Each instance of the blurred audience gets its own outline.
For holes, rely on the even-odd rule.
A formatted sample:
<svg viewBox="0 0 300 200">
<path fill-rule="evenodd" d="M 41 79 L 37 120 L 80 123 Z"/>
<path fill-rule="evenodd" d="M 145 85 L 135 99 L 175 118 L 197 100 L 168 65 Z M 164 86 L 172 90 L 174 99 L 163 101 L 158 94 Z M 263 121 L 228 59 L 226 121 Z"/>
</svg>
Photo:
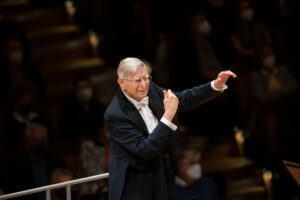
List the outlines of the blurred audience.
<svg viewBox="0 0 300 200">
<path fill-rule="evenodd" d="M 64 162 L 60 156 L 50 148 L 48 138 L 48 133 L 47 129 L 44 125 L 37 123 L 33 123 L 26 127 L 24 144 L 25 148 L 24 152 L 18 154 L 16 158 L 12 160 L 8 163 L 7 182 L 7 189 L 8 193 L 13 192 L 24 190 L 47 185 L 51 183 L 51 175 L 54 169 L 58 167 L 64 167 Z M 38 193 L 35 195 L 24 196 L 24 199 L 45 199 L 44 194 Z"/>
<path fill-rule="evenodd" d="M 187 15 L 187 28 L 186 32 L 182 34 L 176 41 L 174 48 L 174 65 L 171 69 L 172 75 L 172 84 L 173 88 L 181 90 L 181 89 L 209 81 L 222 69 L 222 64 L 216 55 L 212 45 L 209 38 L 211 32 L 213 28 L 210 23 L 207 19 L 204 11 L 190 11 Z"/>
<path fill-rule="evenodd" d="M 261 45 L 268 44 L 272 43 L 271 37 L 266 25 L 259 19 L 255 17 L 255 11 L 250 1 L 246 0 L 238 1 L 236 8 L 236 17 L 237 23 L 235 28 L 231 32 L 230 37 L 231 45 L 234 50 L 236 58 L 235 63 L 237 64 L 237 68 L 235 71 L 242 73 L 247 73 L 247 70 L 252 69 L 257 63 L 256 56 L 257 58 L 259 48 Z"/>
<path fill-rule="evenodd" d="M 278 102 L 283 98 L 296 91 L 298 86 L 297 82 L 291 73 L 287 64 L 283 63 L 277 63 L 277 57 L 273 50 L 272 46 L 268 45 L 263 45 L 260 49 L 260 56 L 259 54 L 260 62 L 260 66 L 257 70 L 253 70 L 250 75 L 251 79 L 251 89 L 254 100 L 258 103 L 267 103 L 263 106 L 268 106 L 272 107 L 272 104 Z"/>
<path fill-rule="evenodd" d="M 261 141 L 265 145 L 260 145 L 260 150 L 253 140 L 253 150 L 249 149 L 247 154 L 251 155 L 251 158 L 257 160 L 257 162 L 266 164 L 266 157 L 263 157 L 261 152 L 266 152 L 266 156 L 268 156 L 268 160 L 270 160 L 280 156 L 280 126 L 284 119 L 281 121 L 280 115 L 288 106 L 286 105 L 293 103 L 288 99 L 294 98 L 298 88 L 298 84 L 286 63 L 279 63 L 271 45 L 264 45 L 260 47 L 259 56 L 260 60 L 259 67 L 250 73 L 250 82 L 252 109 L 252 113 L 247 125 L 246 131 L 252 134 L 252 137 L 256 137 L 256 141 Z M 285 138 L 282 133 L 282 141 Z M 255 149 L 259 151 L 252 151 Z M 289 118 L 291 117 L 287 116 L 285 117 Z"/>
<path fill-rule="evenodd" d="M 14 84 L 25 81 L 29 81 L 37 87 L 37 94 L 42 98 L 46 93 L 46 83 L 43 75 L 38 67 L 34 63 L 30 62 L 31 51 L 31 47 L 29 42 L 21 26 L 18 22 L 14 21 L 3 21 L 0 26 L 0 86 L 1 92 L 0 101 L 3 104 L 8 103 L 8 96 L 11 89 Z"/>
<path fill-rule="evenodd" d="M 65 182 L 70 181 L 74 179 L 74 177 L 71 171 L 66 168 L 60 167 L 54 169 L 51 174 L 51 184 L 55 184 Z M 67 199 L 66 194 L 66 187 L 62 187 L 64 188 L 60 188 L 52 190 L 52 194 L 51 195 L 54 200 L 63 200 Z M 76 186 L 72 186 L 71 193 L 72 200 L 73 199 L 78 199 L 78 195 L 77 186 L 75 185 Z"/>
<path fill-rule="evenodd" d="M 171 183 L 170 188 L 170 200 L 194 199 L 209 200 L 216 200 L 220 199 L 216 186 L 212 178 L 206 175 L 203 175 L 201 169 L 201 164 L 200 162 L 201 158 L 201 154 L 198 150 L 194 148 L 187 147 L 182 149 L 181 148 L 177 149 L 175 160 L 176 170 L 175 175 Z"/>
<path fill-rule="evenodd" d="M 236 25 L 232 29 L 229 34 L 229 39 L 233 53 L 234 58 L 232 64 L 230 68 L 234 71 L 239 75 L 239 79 L 235 83 L 234 88 L 236 96 L 238 103 L 237 105 L 239 113 L 239 122 L 240 126 L 244 126 L 247 120 L 248 116 L 251 112 L 251 107 L 250 94 L 246 89 L 250 84 L 250 78 L 249 73 L 259 65 L 259 48 L 263 45 L 272 44 L 272 39 L 267 25 L 260 19 L 256 17 L 256 11 L 252 5 L 252 1 L 246 0 L 236 1 L 235 8 L 235 22 L 232 22 Z"/>
<path fill-rule="evenodd" d="M 104 141 L 99 138 L 95 140 L 91 139 L 86 140 L 82 142 L 80 149 L 80 166 L 78 172 L 78 177 L 84 177 L 96 175 L 108 172 L 108 158 L 109 152 L 108 145 L 108 141 Z M 98 196 L 98 199 L 103 198 L 107 199 L 108 195 L 108 188 L 107 181 L 102 181 L 98 182 L 94 182 L 84 183 L 79 186 L 79 192 L 81 197 L 87 197 L 91 195 L 94 196 Z"/>
<path fill-rule="evenodd" d="M 76 10 L 76 21 L 85 32 L 92 29 L 99 33 L 101 42 L 99 49 L 101 58 L 105 59 L 109 66 L 117 66 L 117 61 L 126 56 L 141 57 L 153 64 L 153 79 L 165 87 L 177 90 L 210 80 L 223 68 L 232 69 L 239 77 L 222 97 L 190 113 L 179 114 L 176 119 L 179 127 L 190 133 L 209 133 L 209 138 L 216 137 L 216 133 L 231 131 L 234 124 L 245 128 L 245 132 L 251 136 L 245 139 L 246 156 L 254 160 L 258 167 L 269 165 L 275 168 L 274 161 L 279 162 L 282 158 L 299 162 L 298 149 L 299 137 L 298 130 L 300 106 L 299 83 L 299 36 L 297 29 L 299 10 L 299 0 L 265 1 L 241 0 L 207 0 L 199 2 L 187 2 L 179 0 L 129 1 L 75 0 Z M 108 164 L 109 138 L 103 125 L 104 106 L 99 103 L 89 77 L 81 76 L 74 79 L 74 93 L 61 105 L 59 119 L 53 123 L 59 126 L 48 129 L 48 124 L 40 110 L 40 97 L 45 97 L 47 90 L 47 83 L 37 64 L 31 62 L 31 46 L 22 27 L 15 21 L 0 21 L 0 111 L 1 141 L 4 158 L 3 172 L 0 176 L 0 194 L 13 192 L 53 183 L 57 183 L 107 172 Z M 170 199 L 179 199 L 197 197 L 204 199 L 219 199 L 220 192 L 211 178 L 201 173 L 200 152 L 194 149 L 180 149 L 176 157 L 176 172 L 171 187 Z M 107 199 L 107 183 L 102 181 L 78 185 L 71 196 L 77 199 Z M 71 170 L 65 167 L 64 161 L 52 151 L 57 149 L 48 139 L 52 137 L 47 130 L 55 130 L 62 147 L 61 152 L 72 151 L 79 160 L 77 170 Z M 35 8 L 45 8 L 51 6 L 63 6 L 65 2 L 57 0 L 31 0 L 31 6 Z M 65 188 L 53 191 L 53 198 L 57 200 L 66 199 Z M 229 113 L 228 117 L 216 125 L 212 118 L 220 113 Z M 276 192 L 280 197 L 286 195 L 280 193 L 283 189 L 291 191 L 281 181 Z M 185 136 L 177 135 L 175 139 L 176 148 L 185 141 Z M 29 195 L 23 199 L 44 199 L 44 195 Z M 70 162 L 68 166 L 73 166 L 74 157 L 63 158 Z M 281 175 L 276 180 L 282 181 Z M 73 146 L 66 148 L 70 142 Z M 45 111 L 52 108 L 46 106 Z"/>
<path fill-rule="evenodd" d="M 230 43 L 228 39 L 230 31 L 232 30 L 235 19 L 234 10 L 234 3 L 233 5 L 234 0 L 205 0 L 203 8 L 205 11 L 207 19 L 211 23 L 212 29 L 210 36 L 210 40 L 213 47 L 216 55 L 221 62 L 224 66 L 224 67 L 232 64 L 233 60 L 233 53 L 230 47 Z"/>
<path fill-rule="evenodd" d="M 7 113 L 4 118 L 3 131 L 4 138 L 6 142 L 5 144 L 7 152 L 11 154 L 13 152 L 17 154 L 23 151 L 24 147 L 24 143 L 25 131 L 28 126 L 32 123 L 38 122 L 47 125 L 47 123 L 42 113 L 39 109 L 39 104 L 38 99 L 36 93 L 36 87 L 29 82 L 20 82 L 19 84 L 15 84 L 11 89 L 10 102 Z"/>
<path fill-rule="evenodd" d="M 59 138 L 65 141 L 76 142 L 80 143 L 86 138 L 92 138 L 96 141 L 97 140 L 106 143 L 103 141 L 107 140 L 104 129 L 103 123 L 103 119 L 104 107 L 97 99 L 96 94 L 94 94 L 93 86 L 91 81 L 89 77 L 83 76 L 79 76 L 74 79 L 73 84 L 73 94 L 66 99 L 61 108 L 60 113 L 58 124 Z"/>
</svg>

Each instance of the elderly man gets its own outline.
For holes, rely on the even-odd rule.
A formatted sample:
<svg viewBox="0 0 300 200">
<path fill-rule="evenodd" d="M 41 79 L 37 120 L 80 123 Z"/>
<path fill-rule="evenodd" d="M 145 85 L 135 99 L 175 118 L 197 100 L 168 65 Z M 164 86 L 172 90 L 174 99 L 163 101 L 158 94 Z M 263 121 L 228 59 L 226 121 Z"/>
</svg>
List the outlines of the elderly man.
<svg viewBox="0 0 300 200">
<path fill-rule="evenodd" d="M 172 135 L 176 132 L 177 126 L 172 121 L 177 111 L 187 111 L 221 94 L 227 87 L 225 84 L 229 77 L 237 77 L 232 71 L 224 71 L 219 73 L 217 78 L 212 82 L 176 93 L 162 88 L 150 81 L 151 77 L 148 73 L 146 65 L 139 58 L 125 58 L 120 63 L 117 70 L 118 76 L 118 82 L 120 89 L 106 110 L 104 117 L 107 128 L 111 138 L 110 144 L 109 185 L 109 200 L 116 200 L 122 199 L 135 200 L 161 200 L 168 199 L 168 192 L 169 174 L 171 170 L 169 152 L 167 148 Z"/>
</svg>

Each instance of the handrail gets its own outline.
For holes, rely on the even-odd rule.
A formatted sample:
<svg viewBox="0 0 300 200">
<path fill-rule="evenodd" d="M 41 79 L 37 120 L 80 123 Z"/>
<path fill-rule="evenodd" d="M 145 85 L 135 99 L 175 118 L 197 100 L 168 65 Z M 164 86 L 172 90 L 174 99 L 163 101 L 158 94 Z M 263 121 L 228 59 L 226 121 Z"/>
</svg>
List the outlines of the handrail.
<svg viewBox="0 0 300 200">
<path fill-rule="evenodd" d="M 71 200 L 70 187 L 72 185 L 74 185 L 82 183 L 89 182 L 97 180 L 101 180 L 109 177 L 109 173 L 103 173 L 103 174 L 86 177 L 60 183 L 48 185 L 49 186 L 44 186 L 32 189 L 22 191 L 8 194 L 0 196 L 0 200 L 8 199 L 16 197 L 23 196 L 27 195 L 44 191 L 46 191 L 46 199 L 49 200 L 50 200 L 50 190 L 59 188 L 66 187 L 67 197 L 68 200 Z"/>
</svg>

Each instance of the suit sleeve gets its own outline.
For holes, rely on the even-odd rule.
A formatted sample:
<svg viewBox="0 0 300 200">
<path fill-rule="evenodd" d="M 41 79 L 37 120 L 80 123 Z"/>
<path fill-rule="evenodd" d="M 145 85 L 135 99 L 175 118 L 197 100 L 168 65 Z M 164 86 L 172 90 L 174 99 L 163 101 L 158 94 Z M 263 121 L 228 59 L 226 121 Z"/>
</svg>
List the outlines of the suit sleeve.
<svg viewBox="0 0 300 200">
<path fill-rule="evenodd" d="M 210 82 L 205 84 L 191 88 L 192 89 L 187 89 L 181 92 L 177 92 L 174 94 L 178 97 L 179 101 L 178 110 L 179 112 L 183 112 L 188 111 L 212 99 L 222 94 L 222 92 L 213 90 L 211 86 L 211 84 Z"/>
<path fill-rule="evenodd" d="M 166 125 L 159 120 L 158 124 L 151 134 L 146 137 L 143 132 L 136 127 L 131 121 L 122 119 L 118 117 L 112 115 L 106 117 L 105 121 L 112 140 L 119 144 L 123 148 L 127 151 L 136 156 L 144 158 L 149 158 L 149 159 L 153 158 L 161 152 L 166 144 L 171 135 L 174 131 Z"/>
</svg>

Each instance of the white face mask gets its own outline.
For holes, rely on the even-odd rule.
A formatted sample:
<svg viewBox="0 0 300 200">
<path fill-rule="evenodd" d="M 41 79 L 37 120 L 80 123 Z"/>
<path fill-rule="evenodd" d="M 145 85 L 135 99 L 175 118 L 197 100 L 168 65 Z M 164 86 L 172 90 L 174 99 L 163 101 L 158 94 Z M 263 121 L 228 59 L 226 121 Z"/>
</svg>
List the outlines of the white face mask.
<svg viewBox="0 0 300 200">
<path fill-rule="evenodd" d="M 81 89 L 77 92 L 77 96 L 80 101 L 86 102 L 90 100 L 92 96 L 92 92 L 93 93 L 91 88 L 84 88 L 82 89 Z"/>
<path fill-rule="evenodd" d="M 22 62 L 23 58 L 23 52 L 21 50 L 17 50 L 13 52 L 12 52 L 9 57 L 9 58 L 12 63 L 19 64 Z"/>
<path fill-rule="evenodd" d="M 200 164 L 195 164 L 191 166 L 187 171 L 187 176 L 192 179 L 195 180 L 199 179 L 202 175 L 202 171 L 201 166 Z"/>
<path fill-rule="evenodd" d="M 241 18 L 242 19 L 246 21 L 251 21 L 253 18 L 253 9 L 249 8 L 241 12 L 240 16 Z"/>
<path fill-rule="evenodd" d="M 276 60 L 276 59 L 275 55 L 272 54 L 264 58 L 263 63 L 263 65 L 266 67 L 270 67 L 268 68 L 274 67 Z"/>
<path fill-rule="evenodd" d="M 206 20 L 204 21 L 200 24 L 198 26 L 198 31 L 203 34 L 206 35 L 208 35 L 211 31 L 211 25 L 209 21 Z"/>
</svg>

